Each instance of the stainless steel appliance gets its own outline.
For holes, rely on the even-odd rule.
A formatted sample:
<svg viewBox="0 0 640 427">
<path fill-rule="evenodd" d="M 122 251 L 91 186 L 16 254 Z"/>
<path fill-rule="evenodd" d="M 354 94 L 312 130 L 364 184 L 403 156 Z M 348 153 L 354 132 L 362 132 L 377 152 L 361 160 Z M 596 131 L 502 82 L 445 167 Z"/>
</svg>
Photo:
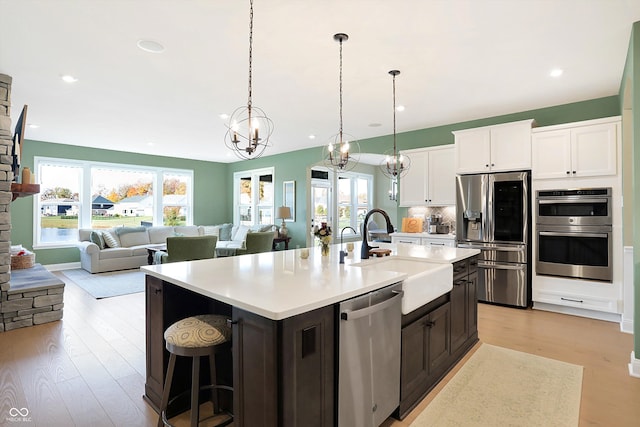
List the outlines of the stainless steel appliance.
<svg viewBox="0 0 640 427">
<path fill-rule="evenodd" d="M 478 267 L 478 300 L 493 303 L 518 307 L 528 307 L 531 302 L 531 270 L 530 227 L 531 219 L 529 189 L 530 185 L 530 176 L 528 171 L 456 176 L 457 191 L 456 230 L 458 247 L 481 249 Z"/>
<path fill-rule="evenodd" d="M 611 188 L 591 188 L 587 189 L 541 190 L 536 193 L 536 236 L 537 240 L 536 275 L 548 275 L 612 282 L 613 273 L 612 260 L 612 211 Z"/>
<path fill-rule="evenodd" d="M 376 427 L 383 423 L 399 405 L 400 397 L 401 300 L 403 292 L 399 283 L 370 293 L 347 300 L 339 304 L 338 423 L 339 427 Z"/>
</svg>

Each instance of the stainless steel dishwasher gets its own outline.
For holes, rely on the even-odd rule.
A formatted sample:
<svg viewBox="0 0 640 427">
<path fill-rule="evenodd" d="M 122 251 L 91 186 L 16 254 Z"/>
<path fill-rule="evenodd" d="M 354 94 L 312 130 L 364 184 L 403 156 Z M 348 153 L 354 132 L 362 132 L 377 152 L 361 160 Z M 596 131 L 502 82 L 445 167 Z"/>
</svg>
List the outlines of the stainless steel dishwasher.
<svg viewBox="0 0 640 427">
<path fill-rule="evenodd" d="M 399 405 L 400 389 L 401 309 L 402 287 L 400 283 L 339 303 L 339 328 L 338 403 L 338 427 L 362 427 L 379 426 Z"/>
</svg>

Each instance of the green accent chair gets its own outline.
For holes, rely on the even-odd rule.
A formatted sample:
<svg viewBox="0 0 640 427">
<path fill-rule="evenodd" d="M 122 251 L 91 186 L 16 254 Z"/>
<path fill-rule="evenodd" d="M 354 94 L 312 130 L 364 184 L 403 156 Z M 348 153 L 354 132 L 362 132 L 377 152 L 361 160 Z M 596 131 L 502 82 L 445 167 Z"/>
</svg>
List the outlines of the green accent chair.
<svg viewBox="0 0 640 427">
<path fill-rule="evenodd" d="M 241 248 L 236 250 L 236 255 L 253 254 L 264 252 L 268 252 L 272 250 L 273 245 L 274 233 L 273 231 L 268 231 L 266 232 L 253 232 L 247 233 L 245 241 L 245 248 Z"/>
<path fill-rule="evenodd" d="M 210 236 L 181 236 L 167 237 L 166 241 L 167 249 L 166 253 L 161 256 L 161 263 L 166 263 L 214 258 L 216 253 L 217 236 Z"/>
</svg>

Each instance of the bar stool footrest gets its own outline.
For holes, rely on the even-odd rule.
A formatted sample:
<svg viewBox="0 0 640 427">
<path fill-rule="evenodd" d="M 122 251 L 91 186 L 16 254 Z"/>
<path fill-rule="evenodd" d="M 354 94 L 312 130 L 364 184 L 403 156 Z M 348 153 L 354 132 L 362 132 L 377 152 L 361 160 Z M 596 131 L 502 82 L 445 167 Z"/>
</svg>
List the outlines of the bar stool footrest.
<svg viewBox="0 0 640 427">
<path fill-rule="evenodd" d="M 174 425 L 170 423 L 166 417 L 166 412 L 172 405 L 176 400 L 183 398 L 188 395 L 190 396 L 191 391 L 190 389 L 182 392 L 168 401 L 166 409 L 161 411 L 160 415 L 164 426 L 175 427 Z M 198 421 L 200 423 L 207 420 L 219 415 L 228 415 L 230 418 L 227 419 L 218 424 L 214 425 L 210 427 L 223 427 L 228 425 L 233 422 L 233 413 L 229 411 L 222 411 L 216 412 L 214 407 L 214 414 Z M 233 388 L 231 386 L 221 385 L 204 385 L 199 388 L 199 392 L 206 390 L 213 390 L 218 389 L 233 392 Z"/>
</svg>

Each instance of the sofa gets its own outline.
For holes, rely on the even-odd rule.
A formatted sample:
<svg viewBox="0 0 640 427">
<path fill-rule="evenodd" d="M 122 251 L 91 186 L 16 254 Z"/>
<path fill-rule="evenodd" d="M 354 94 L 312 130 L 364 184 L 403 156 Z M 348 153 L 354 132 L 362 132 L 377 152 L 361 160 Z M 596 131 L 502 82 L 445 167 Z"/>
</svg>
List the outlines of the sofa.
<svg viewBox="0 0 640 427">
<path fill-rule="evenodd" d="M 174 236 L 194 236 L 213 235 L 218 237 L 216 248 L 225 255 L 234 255 L 237 249 L 245 248 L 245 241 L 247 233 L 267 230 L 275 230 L 274 225 L 249 227 L 244 225 L 222 224 L 210 226 L 184 226 L 118 227 L 107 229 L 79 229 L 79 240 L 76 244 L 80 252 L 81 267 L 91 273 L 95 273 L 136 268 L 148 264 L 149 253 L 148 248 L 160 248 L 165 246 L 167 237 Z"/>
</svg>

